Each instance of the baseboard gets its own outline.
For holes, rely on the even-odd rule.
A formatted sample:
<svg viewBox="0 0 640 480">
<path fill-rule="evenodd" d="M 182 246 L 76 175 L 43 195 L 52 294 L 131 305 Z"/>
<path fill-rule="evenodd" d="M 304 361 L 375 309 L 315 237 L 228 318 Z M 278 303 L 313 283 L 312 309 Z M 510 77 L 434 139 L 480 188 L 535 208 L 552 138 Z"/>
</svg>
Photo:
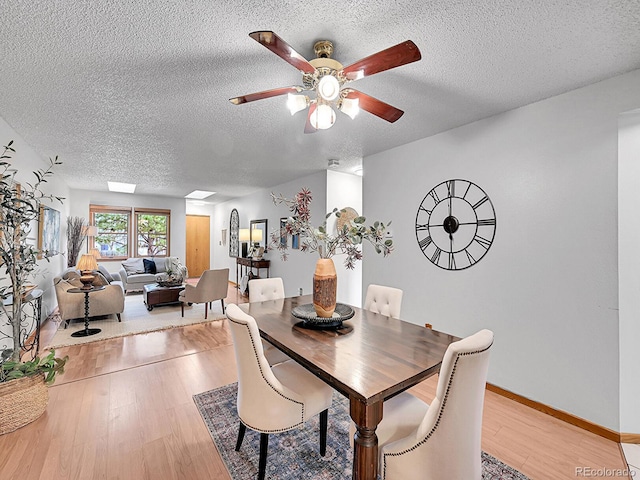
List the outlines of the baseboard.
<svg viewBox="0 0 640 480">
<path fill-rule="evenodd" d="M 620 433 L 620 443 L 639 444 L 640 444 L 640 434 L 626 433 Z"/>
<path fill-rule="evenodd" d="M 610 440 L 620 443 L 623 436 L 636 439 L 636 441 L 629 441 L 625 440 L 624 443 L 640 443 L 640 435 L 630 434 L 622 434 L 566 412 L 532 400 L 487 382 L 487 390 L 488 390 L 558 419 Z"/>
</svg>

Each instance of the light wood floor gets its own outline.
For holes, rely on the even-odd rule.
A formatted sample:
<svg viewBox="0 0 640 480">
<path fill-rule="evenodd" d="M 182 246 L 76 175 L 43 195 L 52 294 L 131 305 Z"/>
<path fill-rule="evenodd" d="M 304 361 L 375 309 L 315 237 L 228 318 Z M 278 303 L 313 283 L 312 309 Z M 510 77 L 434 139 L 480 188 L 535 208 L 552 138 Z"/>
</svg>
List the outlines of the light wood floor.
<svg viewBox="0 0 640 480">
<path fill-rule="evenodd" d="M 13 433 L 0 436 L 0 480 L 109 479 L 135 480 L 194 479 L 230 479 L 192 399 L 192 395 L 236 381 L 235 359 L 227 321 L 215 322 L 108 340 L 58 350 L 57 354 L 70 356 L 65 373 L 50 389 L 50 400 L 46 413 L 33 423 Z M 484 450 L 534 479 L 576 479 L 576 467 L 621 469 L 625 467 L 617 444 L 487 391 L 485 405 L 482 446 Z M 437 380 L 436 375 L 411 391 L 428 402 L 434 396 Z M 246 301 L 230 286 L 227 302 L 242 303 Z M 44 344 L 54 332 L 55 324 L 44 324 L 42 335 Z"/>
</svg>

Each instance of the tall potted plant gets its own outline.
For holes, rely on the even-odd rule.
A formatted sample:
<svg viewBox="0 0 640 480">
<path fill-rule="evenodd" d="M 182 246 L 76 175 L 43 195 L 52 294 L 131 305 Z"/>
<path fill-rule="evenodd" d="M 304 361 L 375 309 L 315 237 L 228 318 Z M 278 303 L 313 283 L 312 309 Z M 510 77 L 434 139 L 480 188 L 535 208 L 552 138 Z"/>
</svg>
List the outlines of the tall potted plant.
<svg viewBox="0 0 640 480">
<path fill-rule="evenodd" d="M 62 198 L 43 193 L 41 187 L 53 173 L 53 167 L 60 164 L 57 157 L 51 161 L 47 169 L 33 172 L 36 179 L 34 183 L 18 184 L 15 180 L 16 171 L 9 161 L 14 150 L 10 141 L 5 147 L 0 158 L 0 259 L 2 263 L 0 270 L 5 276 L 0 290 L 3 316 L 11 330 L 12 346 L 1 352 L 0 363 L 0 434 L 12 431 L 37 418 L 45 410 L 48 393 L 44 384 L 53 382 L 57 373 L 62 373 L 67 358 L 62 359 L 56 358 L 53 350 L 43 359 L 35 358 L 21 362 L 21 348 L 30 332 L 26 331 L 24 304 L 24 287 L 37 265 L 37 249 L 26 241 L 33 222 L 38 223 L 40 212 L 40 203 L 46 200 L 56 200 L 61 202 Z"/>
<path fill-rule="evenodd" d="M 335 208 L 325 216 L 324 222 L 315 228 L 311 223 L 310 205 L 312 200 L 311 191 L 303 187 L 293 199 L 271 193 L 275 205 L 286 205 L 291 213 L 281 230 L 272 232 L 270 246 L 279 250 L 283 259 L 287 259 L 288 243 L 279 240 L 286 235 L 300 235 L 301 251 L 315 252 L 319 255 L 313 281 L 313 303 L 317 316 L 323 318 L 331 318 L 336 307 L 337 277 L 332 257 L 336 254 L 346 254 L 344 263 L 347 269 L 354 269 L 356 261 L 362 259 L 362 244 L 365 240 L 372 245 L 377 253 L 386 256 L 393 251 L 393 243 L 391 239 L 385 239 L 385 232 L 391 221 L 386 224 L 376 221 L 370 226 L 365 225 L 366 218 L 362 216 L 348 217 L 349 212 L 345 209 L 339 210 Z M 332 215 L 338 219 L 335 233 L 328 232 L 327 221 Z"/>
</svg>

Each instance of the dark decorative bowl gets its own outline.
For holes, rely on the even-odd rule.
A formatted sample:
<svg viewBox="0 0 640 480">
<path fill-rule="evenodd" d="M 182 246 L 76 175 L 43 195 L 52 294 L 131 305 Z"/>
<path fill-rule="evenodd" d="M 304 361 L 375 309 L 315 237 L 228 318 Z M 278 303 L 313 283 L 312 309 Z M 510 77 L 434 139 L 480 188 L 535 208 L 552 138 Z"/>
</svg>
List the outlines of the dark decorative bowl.
<svg viewBox="0 0 640 480">
<path fill-rule="evenodd" d="M 306 304 L 297 306 L 292 309 L 292 315 L 303 320 L 303 327 L 308 328 L 316 328 L 321 329 L 338 328 L 342 326 L 342 322 L 353 317 L 355 313 L 351 307 L 337 302 L 334 314 L 329 318 L 318 317 L 315 311 L 313 304 Z"/>
</svg>

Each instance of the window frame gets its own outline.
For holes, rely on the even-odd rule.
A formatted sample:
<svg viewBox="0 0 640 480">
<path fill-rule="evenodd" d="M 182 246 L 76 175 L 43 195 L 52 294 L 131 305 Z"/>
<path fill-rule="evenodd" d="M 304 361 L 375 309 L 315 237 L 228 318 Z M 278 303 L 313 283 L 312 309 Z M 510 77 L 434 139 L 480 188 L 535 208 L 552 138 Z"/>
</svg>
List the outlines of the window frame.
<svg viewBox="0 0 640 480">
<path fill-rule="evenodd" d="M 89 217 L 90 219 L 90 225 L 96 225 L 95 216 L 97 214 L 126 214 L 127 216 L 126 236 L 127 240 L 127 251 L 126 256 L 103 257 L 99 259 L 102 261 L 115 260 L 125 260 L 131 257 L 131 231 L 132 209 L 131 207 L 108 206 L 104 205 L 95 205 L 91 204 Z M 88 236 L 87 239 L 89 249 L 95 247 L 95 236 Z"/>
<path fill-rule="evenodd" d="M 166 253 L 162 255 L 154 255 L 154 257 L 163 258 L 170 256 L 170 234 L 171 214 L 171 210 L 167 209 L 141 208 L 133 209 L 134 224 L 134 228 L 132 233 L 134 241 L 133 242 L 134 256 L 137 258 L 143 258 L 151 256 L 149 255 L 140 255 L 138 249 L 139 248 L 138 241 L 138 225 L 139 225 L 138 221 L 139 215 L 145 215 L 166 216 Z"/>
</svg>

